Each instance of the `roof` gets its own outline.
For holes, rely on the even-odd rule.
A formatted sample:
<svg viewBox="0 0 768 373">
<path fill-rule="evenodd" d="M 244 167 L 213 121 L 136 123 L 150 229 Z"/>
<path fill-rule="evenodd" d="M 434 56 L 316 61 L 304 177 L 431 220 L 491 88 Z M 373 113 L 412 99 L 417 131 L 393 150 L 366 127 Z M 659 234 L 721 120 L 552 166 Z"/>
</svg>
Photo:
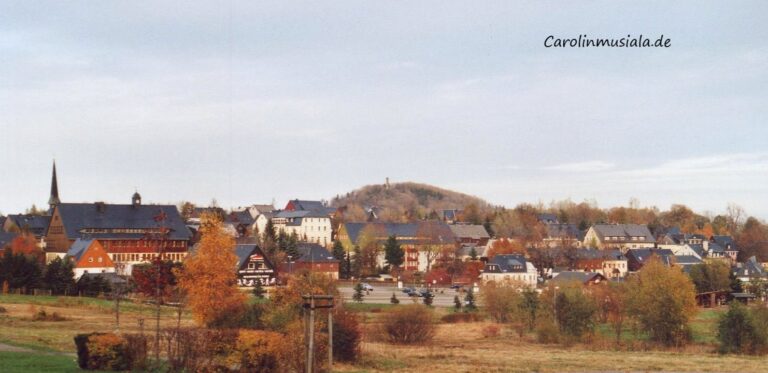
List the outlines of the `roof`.
<svg viewBox="0 0 768 373">
<path fill-rule="evenodd" d="M 478 239 L 490 238 L 490 236 L 483 225 L 459 224 L 449 226 L 455 237 L 460 238 L 465 238 Z"/>
<path fill-rule="evenodd" d="M 505 254 L 503 255 L 496 255 L 491 261 L 486 264 L 483 272 L 490 273 L 527 272 L 526 264 L 526 260 L 523 255 L 515 254 Z"/>
<path fill-rule="evenodd" d="M 300 258 L 295 262 L 310 262 L 314 263 L 325 262 L 338 262 L 338 260 L 334 258 L 330 252 L 326 249 L 320 245 L 312 243 L 299 243 L 297 246 L 297 251 L 299 252 Z"/>
<path fill-rule="evenodd" d="M 539 222 L 548 223 L 559 223 L 558 219 L 556 215 L 551 213 L 540 213 L 536 216 Z"/>
<path fill-rule="evenodd" d="M 555 276 L 551 281 L 557 283 L 575 282 L 577 281 L 583 284 L 593 280 L 597 277 L 600 277 L 602 281 L 606 278 L 599 273 L 593 272 L 568 271 L 564 271 Z"/>
<path fill-rule="evenodd" d="M 84 273 L 77 282 L 82 281 L 85 279 L 92 279 L 97 277 L 101 277 L 105 280 L 111 285 L 118 284 L 126 284 L 128 281 L 124 278 L 113 272 L 107 272 L 105 273 Z"/>
<path fill-rule="evenodd" d="M 324 218 L 328 218 L 328 215 L 322 212 L 313 210 L 304 210 L 292 211 L 284 210 L 274 214 L 274 218 L 296 218 L 311 217 Z"/>
<path fill-rule="evenodd" d="M 423 232 L 429 230 L 433 230 L 431 233 L 434 239 L 431 243 L 454 243 L 456 239 L 454 234 L 447 224 L 439 221 L 424 221 L 416 223 L 383 223 L 379 222 L 359 223 L 344 223 L 349 238 L 353 243 L 357 243 L 361 232 L 367 227 L 372 227 L 373 231 L 377 233 L 377 240 L 384 240 L 391 236 L 395 236 L 400 243 L 425 243 L 426 242 Z M 427 226 L 428 224 L 432 224 L 434 229 Z"/>
<path fill-rule="evenodd" d="M 641 240 L 631 240 L 634 242 L 642 243 L 655 242 L 653 236 L 647 226 L 636 224 L 597 224 L 592 227 L 597 235 L 602 239 L 607 236 L 614 237 L 622 237 L 626 238 L 633 237 L 645 237 Z"/>
<path fill-rule="evenodd" d="M 12 221 L 17 226 L 21 229 L 27 229 L 37 237 L 45 235 L 51 220 L 51 216 L 47 215 L 14 214 L 16 215 L 8 215 L 7 219 Z"/>
<path fill-rule="evenodd" d="M 6 244 L 10 244 L 13 239 L 17 236 L 17 234 L 13 232 L 6 232 L 0 231 L 0 248 L 4 247 Z"/>
<path fill-rule="evenodd" d="M 309 211 L 314 210 L 323 210 L 327 208 L 323 202 L 324 201 L 311 201 L 298 199 L 294 199 L 287 202 L 289 203 L 284 207 L 288 208 L 288 205 L 293 204 L 294 210 L 305 210 Z"/>
<path fill-rule="evenodd" d="M 552 239 L 555 238 L 568 238 L 583 239 L 583 232 L 579 230 L 577 224 L 561 223 L 553 223 L 549 224 L 546 224 L 547 234 L 548 238 Z"/>
<path fill-rule="evenodd" d="M 156 229 L 161 225 L 154 219 L 161 212 L 165 214 L 163 226 L 169 229 L 168 239 L 175 240 L 187 240 L 191 239 L 191 233 L 184 223 L 176 207 L 172 205 L 132 205 L 93 203 L 62 203 L 56 207 L 65 227 L 67 236 L 71 239 L 81 237 L 101 239 L 140 239 L 145 237 L 146 233 L 128 233 L 110 232 L 109 229 Z M 84 229 L 108 230 L 105 232 L 97 232 L 91 233 L 83 232 Z"/>
<path fill-rule="evenodd" d="M 671 265 L 671 260 L 674 256 L 673 252 L 668 249 L 644 248 L 634 248 L 627 251 L 626 255 L 629 259 L 631 257 L 640 263 L 645 263 L 650 257 L 655 256 L 659 258 L 665 265 Z"/>
<path fill-rule="evenodd" d="M 264 254 L 260 248 L 255 244 L 237 244 L 235 247 L 235 253 L 238 259 L 237 263 L 236 268 L 240 269 L 244 264 L 248 262 L 250 257 L 253 255 L 260 255 L 264 260 L 268 267 L 273 268 L 272 264 Z"/>
<path fill-rule="evenodd" d="M 474 248 L 476 256 L 479 258 L 484 256 L 487 248 L 486 246 L 478 246 L 474 244 L 462 244 L 457 252 L 457 256 L 461 257 L 466 256 L 471 256 L 472 249 Z"/>
<path fill-rule="evenodd" d="M 750 278 L 765 277 L 766 275 L 766 271 L 757 260 L 755 256 L 753 256 L 743 263 L 738 263 L 733 274 L 738 277 L 752 277 Z"/>
<path fill-rule="evenodd" d="M 711 239 L 712 242 L 716 243 L 722 247 L 726 249 L 729 248 L 729 244 L 732 249 L 735 249 L 735 244 L 734 240 L 732 236 L 722 235 L 714 235 Z"/>
<path fill-rule="evenodd" d="M 249 225 L 253 224 L 255 220 L 247 210 L 242 211 L 237 211 L 230 213 L 227 217 L 227 221 L 232 223 Z"/>
<path fill-rule="evenodd" d="M 613 249 L 609 250 L 600 250 L 592 248 L 587 248 L 583 249 L 577 249 L 576 254 L 579 259 L 596 259 L 619 260 L 626 260 L 626 257 L 622 254 L 620 250 Z"/>
<path fill-rule="evenodd" d="M 70 247 L 65 256 L 74 257 L 75 261 L 79 261 L 84 253 L 85 253 L 90 245 L 96 240 L 92 239 L 84 239 L 78 238 Z"/>
</svg>

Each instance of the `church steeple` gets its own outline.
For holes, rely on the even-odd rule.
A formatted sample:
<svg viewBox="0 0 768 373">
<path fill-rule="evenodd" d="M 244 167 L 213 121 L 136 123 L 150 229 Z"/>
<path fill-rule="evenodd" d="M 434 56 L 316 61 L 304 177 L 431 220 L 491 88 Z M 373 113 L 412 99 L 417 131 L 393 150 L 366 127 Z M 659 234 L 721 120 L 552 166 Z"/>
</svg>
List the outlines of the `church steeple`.
<svg viewBox="0 0 768 373">
<path fill-rule="evenodd" d="M 54 159 L 53 166 L 51 186 L 50 197 L 48 203 L 52 211 L 55 207 L 61 203 L 59 197 L 57 180 L 56 167 L 55 161 Z"/>
</svg>

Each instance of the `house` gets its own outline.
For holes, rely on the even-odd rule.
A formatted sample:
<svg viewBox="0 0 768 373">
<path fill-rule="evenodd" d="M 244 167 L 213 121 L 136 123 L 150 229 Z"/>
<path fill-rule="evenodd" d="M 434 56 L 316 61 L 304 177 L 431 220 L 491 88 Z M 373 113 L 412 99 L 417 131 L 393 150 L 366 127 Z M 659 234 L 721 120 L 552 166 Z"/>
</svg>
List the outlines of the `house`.
<svg viewBox="0 0 768 373">
<path fill-rule="evenodd" d="M 724 256 L 728 258 L 734 263 L 737 259 L 738 253 L 739 251 L 736 245 L 734 240 L 731 236 L 725 235 L 714 235 L 709 239 L 710 245 L 713 243 L 723 248 Z"/>
<path fill-rule="evenodd" d="M 685 256 L 693 256 L 702 259 L 706 254 L 703 245 L 699 244 L 690 244 L 685 243 L 681 244 L 659 244 L 655 246 L 661 249 L 667 249 L 672 251 L 673 255 L 678 256 L 684 255 Z"/>
<path fill-rule="evenodd" d="M 617 249 L 598 250 L 596 249 L 580 249 L 576 251 L 576 258 L 574 268 L 581 271 L 599 273 L 607 279 L 620 279 L 626 277 L 628 270 L 629 270 L 627 257 Z"/>
<path fill-rule="evenodd" d="M 753 256 L 743 263 L 737 263 L 733 270 L 734 276 L 743 283 L 748 283 L 758 279 L 764 279 L 768 278 L 768 274 L 762 266 L 757 260 L 755 256 Z"/>
<path fill-rule="evenodd" d="M 698 265 L 703 263 L 703 261 L 700 257 L 689 255 L 674 255 L 674 265 L 681 268 L 684 272 L 689 273 L 692 266 Z"/>
<path fill-rule="evenodd" d="M 385 223 L 377 222 L 355 223 L 345 223 L 340 226 L 338 234 L 338 239 L 349 253 L 356 247 L 363 246 L 372 242 L 382 247 L 389 236 L 394 236 L 405 252 L 405 259 L 402 268 L 407 271 L 426 271 L 429 263 L 430 265 L 436 260 L 436 253 L 449 252 L 454 255 L 457 247 L 456 238 L 448 225 L 441 221 L 422 221 L 414 223 Z M 379 256 L 379 265 L 384 266 L 384 253 Z"/>
<path fill-rule="evenodd" d="M 270 286 L 276 283 L 277 274 L 273 265 L 266 257 L 258 246 L 254 244 L 238 244 L 235 248 L 235 253 L 238 259 L 236 266 L 237 270 L 238 286 L 245 287 L 254 287 L 258 281 L 263 286 Z"/>
<path fill-rule="evenodd" d="M 159 255 L 158 250 L 166 260 L 181 261 L 187 256 L 191 232 L 186 226 L 175 205 L 142 205 L 140 194 L 134 193 L 130 204 L 108 204 L 103 202 L 89 203 L 62 203 L 55 205 L 46 237 L 47 244 L 46 251 L 49 260 L 57 256 L 63 257 L 77 239 L 97 239 L 109 255 L 112 262 L 126 264 L 128 275 L 133 264 L 148 262 Z"/>
<path fill-rule="evenodd" d="M 459 209 L 443 209 L 438 212 L 438 218 L 448 224 L 454 224 L 460 221 L 460 217 L 463 211 Z"/>
<path fill-rule="evenodd" d="M 648 260 L 652 258 L 658 258 L 661 262 L 667 266 L 673 266 L 675 255 L 670 249 L 646 248 L 628 249 L 625 255 L 627 259 L 628 269 L 631 272 L 639 271 Z"/>
<path fill-rule="evenodd" d="M 0 231 L 0 254 L 1 256 L 3 250 L 11 245 L 12 241 L 19 235 L 17 233 L 11 232 Z"/>
<path fill-rule="evenodd" d="M 537 214 L 537 219 L 540 223 L 547 224 L 559 224 L 559 220 L 555 214 L 547 213 L 539 213 L 541 214 Z"/>
<path fill-rule="evenodd" d="M 250 228 L 251 232 L 256 232 L 259 236 L 263 235 L 263 234 L 266 229 L 267 224 L 270 220 L 274 218 L 274 212 L 262 212 L 255 218 L 253 223 Z"/>
<path fill-rule="evenodd" d="M 324 274 L 338 280 L 339 268 L 339 261 L 325 248 L 315 243 L 299 243 L 297 247 L 299 258 L 291 260 L 283 266 L 283 272 L 290 273 L 306 270 L 315 273 Z"/>
<path fill-rule="evenodd" d="M 547 247 L 551 248 L 558 247 L 579 247 L 582 245 L 582 241 L 584 237 L 584 233 L 580 230 L 576 224 L 564 223 L 545 223 L 546 235 L 542 240 L 541 247 Z"/>
<path fill-rule="evenodd" d="M 74 277 L 77 280 L 86 273 L 98 274 L 103 273 L 111 273 L 116 272 L 115 264 L 98 240 L 94 239 L 82 239 L 78 238 L 71 246 L 65 256 L 65 260 L 69 260 L 73 263 Z"/>
<path fill-rule="evenodd" d="M 554 284 L 562 284 L 573 283 L 577 282 L 584 285 L 595 285 L 608 283 L 606 277 L 599 273 L 595 272 L 568 271 L 560 272 L 560 273 L 550 280 Z"/>
<path fill-rule="evenodd" d="M 317 213 L 321 213 L 327 215 L 331 218 L 335 213 L 337 208 L 328 207 L 326 203 L 322 201 L 318 201 L 304 200 L 295 199 L 289 201 L 286 205 L 284 209 L 286 211 L 312 211 Z"/>
<path fill-rule="evenodd" d="M 42 215 L 20 214 L 12 214 L 7 216 L 2 228 L 5 232 L 14 232 L 18 233 L 23 232 L 28 232 L 33 235 L 38 240 L 44 237 L 51 220 L 51 216 Z"/>
<path fill-rule="evenodd" d="M 256 219 L 260 215 L 266 213 L 270 213 L 276 210 L 275 209 L 273 204 L 254 204 L 247 207 L 239 207 L 232 210 L 235 212 L 247 211 L 249 215 L 250 215 L 252 219 Z"/>
<path fill-rule="evenodd" d="M 628 249 L 654 246 L 655 240 L 647 226 L 636 224 L 596 224 L 589 228 L 584 237 L 583 244 L 588 247 L 596 247 L 600 249 L 606 249 L 611 248 L 616 249 L 620 249 L 624 252 Z"/>
<path fill-rule="evenodd" d="M 472 243 L 466 244 L 460 244 L 459 248 L 456 252 L 456 258 L 462 261 L 467 261 L 472 260 L 473 256 L 477 259 L 484 260 L 483 258 L 487 259 L 486 251 L 489 246 L 487 245 L 483 246 L 479 246 Z"/>
<path fill-rule="evenodd" d="M 233 211 L 226 217 L 225 222 L 231 225 L 234 229 L 236 233 L 236 237 L 245 237 L 250 236 L 251 230 L 255 220 L 251 215 L 249 211 L 244 210 L 242 211 Z"/>
<path fill-rule="evenodd" d="M 285 210 L 275 214 L 272 220 L 276 232 L 282 231 L 288 235 L 297 234 L 299 241 L 315 243 L 325 246 L 331 245 L 333 234 L 331 220 L 330 216 L 325 212 L 318 210 Z"/>
<path fill-rule="evenodd" d="M 449 227 L 459 244 L 472 244 L 483 247 L 487 246 L 490 236 L 483 225 L 463 224 L 451 224 Z"/>
<path fill-rule="evenodd" d="M 487 284 L 491 282 L 501 285 L 520 285 L 530 287 L 536 287 L 538 274 L 534 265 L 526 260 L 524 255 L 514 254 L 495 255 L 492 260 L 485 264 L 484 268 L 480 276 L 482 282 Z"/>
</svg>

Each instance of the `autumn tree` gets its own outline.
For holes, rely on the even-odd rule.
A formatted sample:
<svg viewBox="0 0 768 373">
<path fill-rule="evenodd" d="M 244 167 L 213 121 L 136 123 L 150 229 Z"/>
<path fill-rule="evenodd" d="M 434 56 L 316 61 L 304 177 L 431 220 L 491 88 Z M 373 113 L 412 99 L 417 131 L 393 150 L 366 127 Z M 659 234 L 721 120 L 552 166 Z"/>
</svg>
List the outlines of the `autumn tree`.
<svg viewBox="0 0 768 373">
<path fill-rule="evenodd" d="M 690 278 L 677 267 L 666 267 L 658 258 L 651 258 L 635 276 L 631 277 L 628 283 L 628 292 L 627 307 L 629 314 L 635 317 L 643 329 L 647 331 L 653 340 L 669 345 L 679 345 L 687 341 L 688 335 L 688 323 L 696 314 L 695 287 Z"/>
<path fill-rule="evenodd" d="M 453 243 L 451 238 L 452 234 L 448 226 L 443 223 L 436 221 L 426 221 L 418 223 L 416 234 L 420 242 L 420 251 L 424 252 L 426 261 L 426 272 L 429 272 L 435 260 L 439 258 L 441 254 L 444 254 L 446 248 L 452 248 Z"/>
<path fill-rule="evenodd" d="M 199 324 L 208 325 L 215 323 L 218 319 L 239 313 L 243 309 L 246 296 L 238 290 L 236 272 L 233 270 L 238 260 L 234 252 L 235 244 L 234 238 L 223 230 L 221 221 L 216 215 L 204 214 L 201 218 L 201 231 L 202 235 L 196 253 L 184 262 L 184 270 L 179 273 L 179 286 L 188 294 L 188 304 L 192 311 L 194 318 Z"/>
<path fill-rule="evenodd" d="M 357 243 L 360 249 L 360 255 L 354 258 L 359 261 L 361 272 L 360 274 L 364 276 L 373 275 L 377 273 L 378 258 L 382 250 L 382 247 L 379 241 L 380 237 L 385 236 L 384 227 L 379 224 L 369 224 L 364 228 L 363 228 L 358 237 Z"/>
<path fill-rule="evenodd" d="M 502 239 L 495 240 L 491 246 L 486 254 L 489 260 L 492 260 L 496 255 L 511 254 L 525 254 L 526 250 L 518 241 L 505 238 L 500 238 Z"/>
<path fill-rule="evenodd" d="M 764 261 L 768 260 L 768 228 L 757 219 L 753 217 L 749 217 L 744 224 L 743 228 L 737 237 L 737 246 L 739 249 L 739 259 L 743 261 L 755 255 L 759 261 Z"/>
<path fill-rule="evenodd" d="M 168 260 L 163 260 L 157 257 L 147 264 L 134 265 L 131 274 L 132 279 L 135 286 L 134 291 L 148 297 L 155 297 L 159 292 L 160 296 L 159 302 L 163 304 L 163 299 L 171 295 L 175 289 L 177 282 L 176 274 L 181 270 L 181 264 Z"/>
</svg>

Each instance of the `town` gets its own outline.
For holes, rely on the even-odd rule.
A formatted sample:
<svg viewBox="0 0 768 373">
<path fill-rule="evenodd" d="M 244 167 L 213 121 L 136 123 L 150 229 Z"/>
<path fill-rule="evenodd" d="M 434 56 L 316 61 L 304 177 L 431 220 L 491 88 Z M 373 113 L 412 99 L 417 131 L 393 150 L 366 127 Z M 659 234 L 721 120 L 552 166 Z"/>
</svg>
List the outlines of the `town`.
<svg viewBox="0 0 768 373">
<path fill-rule="evenodd" d="M 765 303 L 768 292 L 768 226 L 731 203 L 724 215 L 702 216 L 679 204 L 666 211 L 636 205 L 601 210 L 591 203 L 554 202 L 549 206 L 523 204 L 511 209 L 488 204 L 478 198 L 420 184 L 383 182 L 328 201 L 293 199 L 278 207 L 274 202 L 227 209 L 215 205 L 197 206 L 190 202 L 168 205 L 145 203 L 139 191 L 126 196 L 125 203 L 87 202 L 69 203 L 60 191 L 54 162 L 47 210 L 34 206 L 25 212 L 0 217 L 0 258 L 1 306 L 38 296 L 104 299 L 115 304 L 115 327 L 120 330 L 120 304 L 151 300 L 157 307 L 157 330 L 160 334 L 161 307 L 177 307 L 180 324 L 183 312 L 192 312 L 195 321 L 209 328 L 244 326 L 232 320 L 254 311 L 248 328 L 285 332 L 290 325 L 270 320 L 289 298 L 300 304 L 299 296 L 325 296 L 360 310 L 403 309 L 402 316 L 393 311 L 380 322 L 392 322 L 387 340 L 394 343 L 428 343 L 434 330 L 401 332 L 397 326 L 433 323 L 426 309 L 442 309 L 444 322 L 491 320 L 480 332 L 484 337 L 498 338 L 500 325 L 508 324 L 521 338 L 530 333 L 541 343 L 592 341 L 599 324 L 615 332 L 616 346 L 631 345 L 622 334 L 668 347 L 695 344 L 696 337 L 689 324 L 700 310 L 718 310 L 721 331 L 711 338 L 722 352 L 761 354 L 768 350 Z M 288 368 L 264 356 L 243 358 L 235 365 L 246 371 L 330 369 L 334 357 L 352 363 L 361 357 L 361 322 L 342 311 L 335 327 L 346 346 L 334 339 L 330 362 L 325 365 L 307 338 L 294 342 L 294 353 L 303 357 L 310 349 L 315 355 Z M 245 294 L 259 300 L 250 312 L 227 307 L 227 293 L 232 303 Z M 143 365 L 100 365 L 82 357 L 81 368 L 134 369 Z M 205 276 L 221 276 L 229 293 L 213 285 L 202 290 Z M 157 360 L 181 359 L 169 349 L 160 355 L 160 339 L 154 341 Z M 730 322 L 747 324 L 730 336 L 721 329 Z M 277 348 L 268 339 L 251 348 Z M 184 360 L 179 367 L 207 370 Z M 416 197 L 403 205 L 404 195 Z M 658 309 L 642 310 L 659 302 Z M 195 273 L 193 283 L 184 282 Z"/>
</svg>

